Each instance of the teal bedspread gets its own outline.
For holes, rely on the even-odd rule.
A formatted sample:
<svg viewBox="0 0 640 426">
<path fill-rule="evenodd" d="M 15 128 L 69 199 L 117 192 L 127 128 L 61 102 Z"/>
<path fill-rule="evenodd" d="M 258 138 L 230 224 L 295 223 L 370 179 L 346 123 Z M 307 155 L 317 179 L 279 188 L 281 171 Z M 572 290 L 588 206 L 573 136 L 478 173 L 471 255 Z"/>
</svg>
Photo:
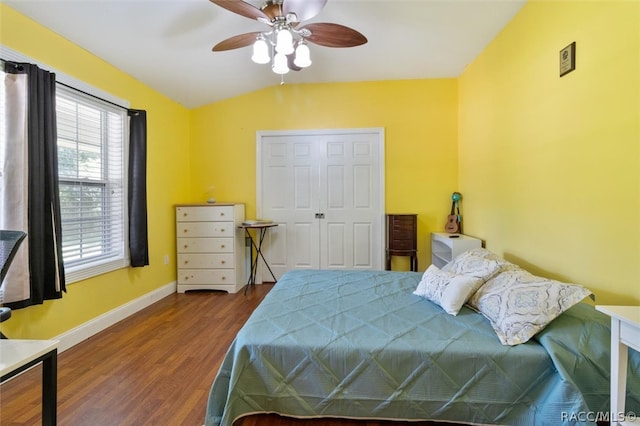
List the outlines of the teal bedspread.
<svg viewBox="0 0 640 426">
<path fill-rule="evenodd" d="M 412 294 L 421 277 L 420 273 L 380 271 L 290 271 L 282 277 L 247 321 L 230 347 L 211 389 L 205 422 L 207 426 L 230 426 L 236 418 L 257 413 L 273 413 L 302 418 L 328 417 L 450 421 L 475 424 L 529 425 L 589 424 L 609 408 L 609 318 L 583 303 L 566 312 L 530 342 L 515 346 L 502 346 L 485 317 L 465 307 L 455 318 L 436 305 Z M 640 354 L 631 351 L 629 387 L 627 409 L 640 414 Z"/>
</svg>

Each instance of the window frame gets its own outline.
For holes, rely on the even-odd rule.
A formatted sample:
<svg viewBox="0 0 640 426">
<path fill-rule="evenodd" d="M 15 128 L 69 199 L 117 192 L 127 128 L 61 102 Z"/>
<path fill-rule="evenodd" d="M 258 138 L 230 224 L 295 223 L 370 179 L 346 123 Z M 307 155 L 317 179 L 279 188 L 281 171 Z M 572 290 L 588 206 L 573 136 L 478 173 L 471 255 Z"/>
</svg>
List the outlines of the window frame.
<svg viewBox="0 0 640 426">
<path fill-rule="evenodd" d="M 73 267 L 68 267 L 65 263 L 65 274 L 66 284 L 70 284 L 130 266 L 130 258 L 128 240 L 128 224 L 127 219 L 128 215 L 127 196 L 129 129 L 127 116 L 124 123 L 124 143 L 122 160 L 123 178 L 123 256 L 117 259 L 104 259 Z M 98 99 L 126 110 L 130 107 L 129 101 L 117 97 L 101 90 L 85 82 L 60 71 L 43 62 L 38 61 L 19 52 L 0 44 L 0 56 L 4 59 L 15 62 L 26 62 L 35 64 L 44 69 L 56 74 L 57 89 L 61 85 L 89 97 Z"/>
</svg>

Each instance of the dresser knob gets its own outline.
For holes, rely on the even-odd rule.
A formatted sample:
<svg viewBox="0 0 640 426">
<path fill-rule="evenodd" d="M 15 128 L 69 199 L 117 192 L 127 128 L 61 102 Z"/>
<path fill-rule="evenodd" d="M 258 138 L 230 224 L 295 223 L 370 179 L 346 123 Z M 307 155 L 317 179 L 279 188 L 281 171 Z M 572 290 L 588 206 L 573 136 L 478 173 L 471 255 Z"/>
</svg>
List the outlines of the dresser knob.
<svg viewBox="0 0 640 426">
<path fill-rule="evenodd" d="M 226 215 L 222 212 L 221 214 L 220 212 L 220 215 L 221 217 Z"/>
<path fill-rule="evenodd" d="M 186 249 L 188 248 L 188 246 L 186 243 L 183 248 Z"/>
<path fill-rule="evenodd" d="M 219 232 L 224 233 L 225 231 L 225 229 L 221 229 L 221 231 Z"/>
<path fill-rule="evenodd" d="M 183 217 L 187 217 L 188 215 L 188 213 L 184 212 L 183 215 Z"/>
<path fill-rule="evenodd" d="M 184 263 L 186 265 L 190 262 L 187 260 L 185 260 Z"/>
<path fill-rule="evenodd" d="M 221 277 L 222 281 L 226 280 L 226 276 L 223 276 Z"/>
<path fill-rule="evenodd" d="M 188 231 L 189 230 L 185 229 L 184 228 L 183 233 L 187 233 Z"/>
<path fill-rule="evenodd" d="M 223 259 L 221 262 L 222 266 L 223 265 L 226 263 Z"/>
</svg>

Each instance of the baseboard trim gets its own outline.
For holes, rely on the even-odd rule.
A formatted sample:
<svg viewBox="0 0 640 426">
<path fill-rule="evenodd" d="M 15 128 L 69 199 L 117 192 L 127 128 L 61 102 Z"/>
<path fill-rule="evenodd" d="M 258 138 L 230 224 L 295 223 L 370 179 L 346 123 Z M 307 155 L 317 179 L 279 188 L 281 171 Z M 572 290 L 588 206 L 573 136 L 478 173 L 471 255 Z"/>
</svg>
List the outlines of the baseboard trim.
<svg viewBox="0 0 640 426">
<path fill-rule="evenodd" d="M 177 285 L 174 281 L 120 306 L 78 326 L 62 334 L 52 338 L 52 340 L 59 340 L 58 353 L 62 352 L 85 340 L 137 312 L 147 307 L 165 297 L 176 292 Z"/>
</svg>

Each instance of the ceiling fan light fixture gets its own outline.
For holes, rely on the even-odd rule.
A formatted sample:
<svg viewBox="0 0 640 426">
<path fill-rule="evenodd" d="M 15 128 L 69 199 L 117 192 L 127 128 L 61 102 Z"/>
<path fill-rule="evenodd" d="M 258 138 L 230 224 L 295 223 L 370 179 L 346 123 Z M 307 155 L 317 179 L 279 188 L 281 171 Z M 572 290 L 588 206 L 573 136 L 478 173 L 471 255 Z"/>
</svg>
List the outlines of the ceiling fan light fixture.
<svg viewBox="0 0 640 426">
<path fill-rule="evenodd" d="M 311 65 L 312 62 L 310 58 L 310 50 L 308 46 L 302 40 L 298 45 L 295 51 L 295 55 L 294 64 L 301 68 L 305 68 Z"/>
<path fill-rule="evenodd" d="M 285 55 L 288 55 L 294 52 L 293 39 L 291 32 L 286 28 L 282 28 L 277 31 L 276 40 L 276 52 L 281 53 Z"/>
<path fill-rule="evenodd" d="M 289 69 L 286 55 L 282 53 L 277 53 L 274 57 L 272 68 L 273 72 L 277 74 L 285 74 L 289 72 Z"/>
<path fill-rule="evenodd" d="M 251 59 L 258 64 L 264 64 L 269 63 L 271 59 L 269 53 L 269 47 L 265 39 L 261 36 L 256 39 L 253 45 L 253 54 Z"/>
<path fill-rule="evenodd" d="M 212 49 L 215 53 L 253 45 L 252 60 L 259 64 L 271 64 L 272 71 L 282 76 L 292 70 L 299 71 L 312 65 L 308 43 L 328 47 L 354 47 L 367 43 L 367 38 L 356 30 L 337 23 L 309 23 L 301 26 L 297 25 L 312 18 L 314 18 L 324 7 L 328 0 L 238 0 L 210 0 L 215 4 L 235 14 L 266 24 L 270 29 L 263 32 L 256 31 L 232 36 L 216 44 Z M 260 8 L 251 3 L 263 2 Z"/>
</svg>

